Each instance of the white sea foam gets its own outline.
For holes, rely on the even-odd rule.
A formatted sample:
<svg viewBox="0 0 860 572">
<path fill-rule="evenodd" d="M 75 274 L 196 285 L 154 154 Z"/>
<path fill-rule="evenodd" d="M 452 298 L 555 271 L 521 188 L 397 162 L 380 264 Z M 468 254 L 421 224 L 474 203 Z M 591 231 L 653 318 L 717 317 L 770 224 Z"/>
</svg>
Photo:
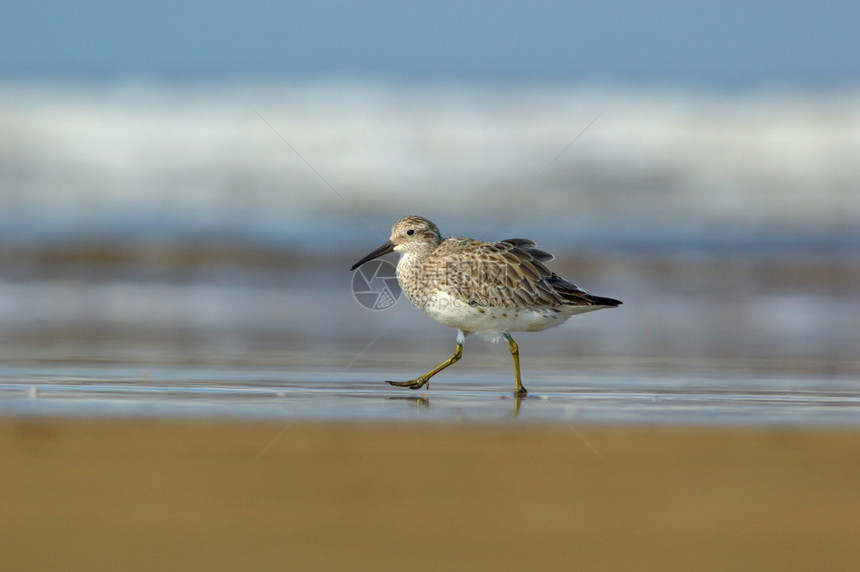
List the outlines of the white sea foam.
<svg viewBox="0 0 860 572">
<path fill-rule="evenodd" d="M 420 213 L 437 220 L 478 221 L 474 228 L 492 238 L 513 221 L 529 220 L 540 228 L 601 228 L 608 234 L 676 228 L 683 234 L 704 229 L 769 230 L 840 234 L 851 230 L 860 218 L 860 90 L 708 92 L 652 87 L 539 86 L 533 87 L 331 83 L 207 84 L 135 83 L 115 84 L 11 83 L 0 84 L 0 192 L 7 229 L 85 228 L 89 230 L 137 228 L 135 221 L 147 220 L 147 227 L 217 228 L 229 224 L 252 228 L 307 228 L 312 219 L 317 230 L 359 224 L 349 205 L 377 225 L 386 225 L 403 214 Z M 321 180 L 280 135 L 326 180 Z"/>
</svg>

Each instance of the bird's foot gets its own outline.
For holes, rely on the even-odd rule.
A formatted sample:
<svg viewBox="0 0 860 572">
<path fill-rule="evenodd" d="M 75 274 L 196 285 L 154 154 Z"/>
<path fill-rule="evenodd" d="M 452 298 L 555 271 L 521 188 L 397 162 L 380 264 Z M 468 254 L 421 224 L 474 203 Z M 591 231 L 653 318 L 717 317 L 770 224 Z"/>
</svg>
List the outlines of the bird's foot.
<svg viewBox="0 0 860 572">
<path fill-rule="evenodd" d="M 528 393 L 525 387 L 521 385 L 517 388 L 516 388 L 514 392 L 514 396 L 517 398 L 522 398 L 527 397 Z"/>
<path fill-rule="evenodd" d="M 400 387 L 406 387 L 415 390 L 425 387 L 429 390 L 429 379 L 422 376 L 415 379 L 400 382 L 396 381 L 386 381 L 389 385 Z"/>
</svg>

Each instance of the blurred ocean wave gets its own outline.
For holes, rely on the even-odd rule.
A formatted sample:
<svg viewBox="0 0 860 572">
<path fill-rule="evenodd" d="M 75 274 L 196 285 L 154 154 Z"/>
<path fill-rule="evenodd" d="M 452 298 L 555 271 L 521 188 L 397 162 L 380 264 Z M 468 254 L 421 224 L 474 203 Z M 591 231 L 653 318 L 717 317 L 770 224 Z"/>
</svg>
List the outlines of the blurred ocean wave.
<svg viewBox="0 0 860 572">
<path fill-rule="evenodd" d="M 368 312 L 353 300 L 347 267 L 386 238 L 394 219 L 416 213 L 437 221 L 443 233 L 490 240 L 527 235 L 558 255 L 555 268 L 590 291 L 623 299 L 623 308 L 571 320 L 574 325 L 520 341 L 534 355 L 576 351 L 579 356 L 714 357 L 823 360 L 839 368 L 852 361 L 860 344 L 860 226 L 860 89 L 700 91 L 677 87 L 569 85 L 518 86 L 326 82 L 277 83 L 39 82 L 0 82 L 0 315 L 3 361 L 56 352 L 68 359 L 81 359 L 128 340 L 128 353 L 157 346 L 160 360 L 202 344 L 221 356 L 251 351 L 356 352 L 370 360 L 375 352 L 444 351 L 452 342 L 451 333 L 401 302 L 389 312 Z"/>
<path fill-rule="evenodd" d="M 5 83 L 0 84 L 0 183 L 5 237 L 39 241 L 59 237 L 158 238 L 224 232 L 276 241 L 301 241 L 337 248 L 350 232 L 368 232 L 352 207 L 384 235 L 393 220 L 405 213 L 417 213 L 458 226 L 481 219 L 468 230 L 491 238 L 509 228 L 575 235 L 598 231 L 605 240 L 635 232 L 639 240 L 695 237 L 708 234 L 854 236 L 860 207 L 860 90 L 707 92 L 665 87 L 538 86 L 534 87 L 420 85 L 326 82 L 247 84 L 163 83 Z"/>
</svg>

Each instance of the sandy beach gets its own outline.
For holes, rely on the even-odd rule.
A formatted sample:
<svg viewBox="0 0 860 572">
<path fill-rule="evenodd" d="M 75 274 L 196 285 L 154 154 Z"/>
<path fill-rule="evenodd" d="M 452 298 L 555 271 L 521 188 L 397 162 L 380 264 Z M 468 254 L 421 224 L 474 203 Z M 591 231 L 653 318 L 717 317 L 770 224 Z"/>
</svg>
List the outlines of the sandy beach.
<svg viewBox="0 0 860 572">
<path fill-rule="evenodd" d="M 377 10 L 352 2 L 115 3 L 4 3 L 0 61 L 0 571 L 304 571 L 860 571 L 860 71 L 856 56 L 860 11 L 853 3 L 680 3 L 488 2 L 390 3 Z M 518 244 L 523 251 L 502 253 L 492 245 L 462 252 L 394 272 L 395 252 L 354 269 L 354 263 L 390 238 L 393 223 L 410 214 L 432 220 L 444 236 Z M 523 258 L 530 256 L 587 293 L 624 302 L 616 309 L 586 314 L 539 333 L 538 315 L 556 326 L 568 285 Z M 418 391 L 392 386 L 430 371 L 459 347 L 454 325 L 470 332 L 461 360 Z M 394 239 L 426 253 L 437 243 L 412 227 Z M 410 285 L 428 288 L 434 319 L 414 307 Z M 514 399 L 520 376 L 529 397 Z"/>
<path fill-rule="evenodd" d="M 848 429 L 586 426 L 510 423 L 448 424 L 89 420 L 8 418 L 0 421 L 0 491 L 0 552 L 4 570 L 132 570 L 437 569 L 850 570 L 860 562 L 860 430 Z"/>
</svg>

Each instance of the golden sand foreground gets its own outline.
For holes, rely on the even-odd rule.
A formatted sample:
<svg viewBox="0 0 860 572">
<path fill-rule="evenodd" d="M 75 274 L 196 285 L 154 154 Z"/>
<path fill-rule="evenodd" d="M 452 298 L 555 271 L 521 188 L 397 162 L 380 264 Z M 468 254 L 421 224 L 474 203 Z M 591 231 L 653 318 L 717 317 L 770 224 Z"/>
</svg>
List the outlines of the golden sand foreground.
<svg viewBox="0 0 860 572">
<path fill-rule="evenodd" d="M 860 567 L 860 433 L 855 429 L 638 427 L 505 424 L 388 424 L 195 421 L 112 421 L 9 419 L 0 421 L 0 566 L 4 570 L 419 570 L 464 569 L 854 570 Z"/>
</svg>

